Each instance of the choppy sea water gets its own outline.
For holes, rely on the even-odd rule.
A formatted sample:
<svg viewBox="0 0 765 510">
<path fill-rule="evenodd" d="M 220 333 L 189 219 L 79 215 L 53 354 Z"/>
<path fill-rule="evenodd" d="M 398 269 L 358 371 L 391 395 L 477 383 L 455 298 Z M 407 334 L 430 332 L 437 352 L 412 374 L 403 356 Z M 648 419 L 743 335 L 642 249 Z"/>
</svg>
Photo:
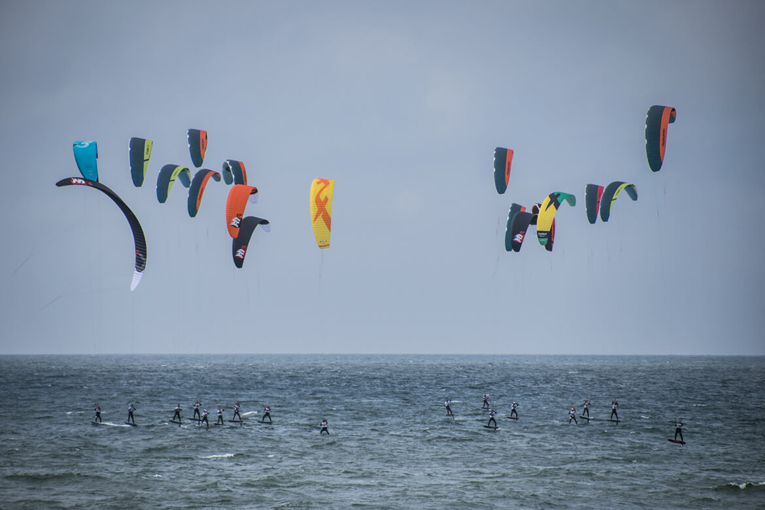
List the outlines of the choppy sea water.
<svg viewBox="0 0 765 510">
<path fill-rule="evenodd" d="M 765 508 L 765 357 L 409 356 L 245 356 L 0 356 L 0 449 L 0 492 L 4 508 L 152 508 L 194 506 L 204 508 L 606 508 Z M 182 426 L 168 423 L 178 402 L 190 418 L 195 399 L 211 412 L 209 430 L 185 419 Z M 230 420 L 234 401 L 241 402 L 244 425 L 214 426 L 218 406 Z M 568 424 L 568 410 L 575 405 L 579 415 L 584 397 L 592 402 L 590 423 Z M 484 392 L 498 413 L 499 431 L 484 429 L 489 417 L 481 407 Z M 676 417 L 686 423 L 685 446 L 669 443 Z M 620 424 L 607 422 L 613 398 L 619 401 Z M 271 405 L 273 425 L 258 424 L 264 404 Z M 136 405 L 136 428 L 125 425 L 129 403 Z M 103 425 L 91 425 L 95 403 L 102 405 Z M 513 400 L 520 404 L 518 422 L 507 419 Z M 330 436 L 318 434 L 320 419 L 328 420 Z M 447 417 L 442 404 L 450 397 L 455 418 Z"/>
</svg>

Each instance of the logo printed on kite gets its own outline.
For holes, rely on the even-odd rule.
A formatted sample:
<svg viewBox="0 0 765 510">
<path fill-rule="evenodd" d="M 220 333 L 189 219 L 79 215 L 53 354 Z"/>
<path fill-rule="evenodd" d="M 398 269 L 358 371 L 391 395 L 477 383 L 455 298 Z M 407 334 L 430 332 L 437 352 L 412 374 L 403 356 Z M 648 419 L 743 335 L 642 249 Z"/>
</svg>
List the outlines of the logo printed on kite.
<svg viewBox="0 0 765 510">
<path fill-rule="evenodd" d="M 241 217 L 234 217 L 231 222 L 231 226 L 236 227 L 234 228 L 239 228 L 241 220 Z"/>
<path fill-rule="evenodd" d="M 516 235 L 513 239 L 513 241 L 518 243 L 522 243 L 524 238 L 525 232 L 521 232 L 517 234 Z"/>
<path fill-rule="evenodd" d="M 77 178 L 71 178 L 72 185 L 73 184 L 80 185 L 84 185 L 88 183 L 83 179 Z"/>
<path fill-rule="evenodd" d="M 243 246 L 237 250 L 235 257 L 243 260 L 245 258 L 246 250 L 246 246 Z"/>
</svg>

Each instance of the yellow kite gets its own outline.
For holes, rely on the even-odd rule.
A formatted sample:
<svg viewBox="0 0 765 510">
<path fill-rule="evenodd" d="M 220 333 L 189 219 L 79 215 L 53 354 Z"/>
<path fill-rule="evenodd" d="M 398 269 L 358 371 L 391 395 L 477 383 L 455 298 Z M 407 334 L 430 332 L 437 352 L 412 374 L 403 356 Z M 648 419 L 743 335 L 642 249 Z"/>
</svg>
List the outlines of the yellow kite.
<svg viewBox="0 0 765 510">
<path fill-rule="evenodd" d="M 333 191 L 335 181 L 326 179 L 315 179 L 312 183 L 310 193 L 310 202 L 311 218 L 314 234 L 318 247 L 322 249 L 330 247 L 332 205 Z"/>
</svg>

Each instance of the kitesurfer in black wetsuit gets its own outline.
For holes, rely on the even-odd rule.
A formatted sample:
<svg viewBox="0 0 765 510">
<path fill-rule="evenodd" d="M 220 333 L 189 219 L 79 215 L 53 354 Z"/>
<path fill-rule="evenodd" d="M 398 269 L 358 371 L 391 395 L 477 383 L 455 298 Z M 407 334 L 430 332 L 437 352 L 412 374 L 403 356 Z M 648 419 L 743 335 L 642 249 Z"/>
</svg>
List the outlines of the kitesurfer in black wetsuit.
<svg viewBox="0 0 765 510">
<path fill-rule="evenodd" d="M 514 414 L 516 419 L 518 418 L 518 416 L 517 410 L 518 404 L 515 402 L 513 402 L 511 406 L 511 412 L 510 416 L 511 418 Z"/>
<path fill-rule="evenodd" d="M 233 420 L 237 420 L 237 416 L 240 421 L 242 419 L 239 412 L 240 406 L 239 402 L 236 402 L 234 406 L 234 413 L 232 419 Z"/>
<path fill-rule="evenodd" d="M 97 404 L 95 408 L 95 413 L 94 422 L 98 421 L 100 423 L 102 422 L 101 413 L 101 408 L 100 404 Z"/>
<path fill-rule="evenodd" d="M 326 419 L 322 419 L 321 423 L 320 424 L 321 429 L 320 431 L 320 435 L 326 432 L 328 436 L 330 434 L 328 431 L 328 423 Z"/>
<path fill-rule="evenodd" d="M 223 417 L 223 413 L 224 411 L 222 408 L 218 407 L 217 414 L 217 419 L 216 424 L 224 425 Z"/>
<path fill-rule="evenodd" d="M 200 427 L 202 423 L 205 423 L 207 428 L 209 429 L 208 413 L 206 409 L 203 409 L 201 416 L 200 425 Z"/>
<path fill-rule="evenodd" d="M 591 417 L 590 416 L 589 409 L 590 403 L 588 399 L 584 399 L 583 405 L 582 416 L 583 418 L 586 412 L 587 418 Z"/>
<path fill-rule="evenodd" d="M 483 396 L 483 400 L 482 409 L 489 409 L 490 407 L 489 402 L 489 398 L 488 394 L 484 394 Z"/>
<path fill-rule="evenodd" d="M 454 417 L 453 413 L 450 407 L 450 403 L 451 403 L 450 399 L 447 398 L 444 403 L 445 409 L 446 407 L 446 412 L 447 416 L 451 416 Z"/>
<path fill-rule="evenodd" d="M 575 407 L 574 408 L 573 406 L 569 412 L 570 419 L 569 417 L 569 424 L 570 424 L 572 420 L 577 424 L 578 424 L 578 422 L 576 418 L 576 414 Z"/>
<path fill-rule="evenodd" d="M 193 418 L 199 420 L 201 420 L 201 416 L 200 412 L 201 404 L 199 401 L 195 401 L 194 406 L 194 413 Z"/>
<path fill-rule="evenodd" d="M 678 434 L 680 437 L 680 441 L 684 441 L 682 431 L 683 423 L 678 419 L 676 422 L 675 429 L 674 440 L 677 440 Z"/>
<path fill-rule="evenodd" d="M 618 403 L 615 399 L 612 402 L 612 408 L 611 415 L 610 419 L 614 419 L 615 416 L 618 422 L 619 420 L 618 414 L 617 411 Z"/>
<path fill-rule="evenodd" d="M 272 419 L 270 415 L 270 409 L 271 411 L 270 405 L 266 405 L 264 408 L 264 414 L 261 421 L 264 422 L 265 422 L 266 416 L 268 419 L 270 424 L 271 422 L 272 424 Z"/>
<path fill-rule="evenodd" d="M 178 404 L 175 409 L 173 419 L 170 421 L 175 421 L 177 417 L 178 424 L 182 422 L 181 415 L 181 413 L 182 409 L 180 405 L 181 404 Z"/>
<path fill-rule="evenodd" d="M 491 428 L 492 421 L 494 424 L 494 428 L 496 429 L 497 428 L 497 424 L 495 418 L 496 412 L 495 412 L 492 407 L 489 411 L 489 415 L 490 417 L 487 426 Z"/>
<path fill-rule="evenodd" d="M 135 425 L 134 414 L 133 414 L 136 409 L 132 403 L 129 405 L 128 412 L 128 416 L 127 423 L 131 423 L 131 421 L 133 425 Z"/>
</svg>

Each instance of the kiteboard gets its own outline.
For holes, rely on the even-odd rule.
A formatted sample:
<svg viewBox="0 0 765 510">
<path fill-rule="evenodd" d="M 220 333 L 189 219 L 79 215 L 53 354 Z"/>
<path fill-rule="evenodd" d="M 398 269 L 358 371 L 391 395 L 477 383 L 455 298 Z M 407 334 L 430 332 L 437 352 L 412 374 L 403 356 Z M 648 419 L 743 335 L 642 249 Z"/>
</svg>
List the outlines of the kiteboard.
<svg viewBox="0 0 765 510">
<path fill-rule="evenodd" d="M 241 420 L 228 420 L 228 422 L 235 423 L 243 423 L 243 421 Z"/>
<path fill-rule="evenodd" d="M 617 419 L 616 420 L 612 419 L 611 419 L 609 419 L 606 421 L 619 423 L 621 421 Z"/>
<path fill-rule="evenodd" d="M 674 443 L 675 443 L 683 445 L 687 443 L 686 442 L 681 440 L 677 440 L 668 438 L 668 441 Z"/>
<path fill-rule="evenodd" d="M 127 422 L 125 422 L 125 424 L 133 427 L 135 427 L 137 426 L 133 423 Z"/>
<path fill-rule="evenodd" d="M 179 421 L 170 420 L 170 423 L 174 423 L 180 425 L 183 423 Z"/>
<path fill-rule="evenodd" d="M 518 420 L 518 417 L 511 416 L 507 416 L 508 419 L 517 420 Z"/>
<path fill-rule="evenodd" d="M 187 418 L 188 420 L 193 421 L 202 421 L 202 419 L 200 418 Z"/>
<path fill-rule="evenodd" d="M 492 430 L 498 430 L 500 429 L 496 426 L 483 425 L 484 428 Z"/>
<path fill-rule="evenodd" d="M 593 418 L 589 417 L 583 415 L 581 416 L 580 417 L 580 418 L 588 420 L 588 421 L 592 419 Z"/>
<path fill-rule="evenodd" d="M 265 422 L 264 420 L 261 420 L 257 422 L 259 423 L 272 425 L 273 422 L 269 421 L 270 422 Z"/>
</svg>

